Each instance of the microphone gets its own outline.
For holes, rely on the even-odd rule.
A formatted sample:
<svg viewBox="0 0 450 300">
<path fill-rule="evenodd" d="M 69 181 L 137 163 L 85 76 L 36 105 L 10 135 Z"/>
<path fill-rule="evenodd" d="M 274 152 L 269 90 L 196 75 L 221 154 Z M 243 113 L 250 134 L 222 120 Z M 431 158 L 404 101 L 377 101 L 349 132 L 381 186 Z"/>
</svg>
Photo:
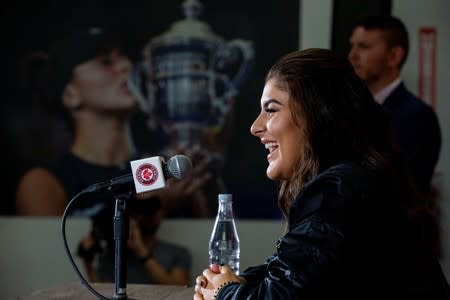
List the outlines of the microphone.
<svg viewBox="0 0 450 300">
<path fill-rule="evenodd" d="M 136 193 L 140 193 L 154 190 L 164 188 L 166 180 L 170 178 L 183 179 L 192 169 L 192 162 L 186 155 L 175 155 L 166 162 L 165 163 L 163 157 L 158 156 L 131 161 L 130 163 L 132 171 L 131 174 L 127 174 L 110 179 L 103 182 L 97 183 L 90 186 L 85 189 L 84 192 L 97 192 L 105 189 L 109 189 L 134 182 Z"/>
</svg>

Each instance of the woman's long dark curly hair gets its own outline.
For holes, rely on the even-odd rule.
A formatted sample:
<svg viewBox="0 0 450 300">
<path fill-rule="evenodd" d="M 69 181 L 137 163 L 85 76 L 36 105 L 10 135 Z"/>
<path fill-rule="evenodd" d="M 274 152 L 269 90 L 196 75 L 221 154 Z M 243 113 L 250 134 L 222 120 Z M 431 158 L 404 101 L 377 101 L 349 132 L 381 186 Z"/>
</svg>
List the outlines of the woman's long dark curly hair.
<svg viewBox="0 0 450 300">
<path fill-rule="evenodd" d="M 308 49 L 290 53 L 280 58 L 269 71 L 265 81 L 272 79 L 289 94 L 289 104 L 294 122 L 301 124 L 305 136 L 304 143 L 299 145 L 299 149 L 302 153 L 300 161 L 297 162 L 293 176 L 289 179 L 281 181 L 278 204 L 286 220 L 293 200 L 307 182 L 332 165 L 344 161 L 355 160 L 362 161 L 388 182 L 393 193 L 389 207 L 402 209 L 422 236 L 420 240 L 433 245 L 439 244 L 437 223 L 422 202 L 412 184 L 411 177 L 407 174 L 401 152 L 396 149 L 393 143 L 389 117 L 382 107 L 376 103 L 370 91 L 355 73 L 349 61 L 329 50 L 323 49 Z"/>
<path fill-rule="evenodd" d="M 294 122 L 298 124 L 301 118 L 305 137 L 305 145 L 299 145 L 303 154 L 301 160 L 297 164 L 292 179 L 282 181 L 279 197 L 279 206 L 286 217 L 293 199 L 308 181 L 315 177 L 319 172 L 340 161 L 353 160 L 363 160 L 380 170 L 390 168 L 390 163 L 393 150 L 388 117 L 381 107 L 375 102 L 372 95 L 366 86 L 355 73 L 352 66 L 346 58 L 338 56 L 332 51 L 324 49 L 308 49 L 301 51 L 295 51 L 280 58 L 269 71 L 266 77 L 266 81 L 273 79 L 289 94 L 289 103 Z"/>
</svg>

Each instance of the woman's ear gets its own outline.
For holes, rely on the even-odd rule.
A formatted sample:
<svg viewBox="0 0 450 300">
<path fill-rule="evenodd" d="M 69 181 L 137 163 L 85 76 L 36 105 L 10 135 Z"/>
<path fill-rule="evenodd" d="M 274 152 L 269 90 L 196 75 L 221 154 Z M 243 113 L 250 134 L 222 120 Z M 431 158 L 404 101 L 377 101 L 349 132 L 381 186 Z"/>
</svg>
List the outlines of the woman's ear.
<svg viewBox="0 0 450 300">
<path fill-rule="evenodd" d="M 64 107 L 65 107 L 70 110 L 76 110 L 80 108 L 81 106 L 81 98 L 79 94 L 77 89 L 70 83 L 65 86 L 65 87 L 63 91 L 62 99 Z"/>
</svg>

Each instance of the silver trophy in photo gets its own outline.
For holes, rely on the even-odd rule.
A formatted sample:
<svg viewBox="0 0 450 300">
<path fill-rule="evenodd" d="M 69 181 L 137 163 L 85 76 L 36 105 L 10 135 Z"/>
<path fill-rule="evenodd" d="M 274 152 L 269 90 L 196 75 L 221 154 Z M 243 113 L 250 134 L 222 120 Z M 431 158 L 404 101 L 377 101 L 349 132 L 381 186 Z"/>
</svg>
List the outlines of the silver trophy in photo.
<svg viewBox="0 0 450 300">
<path fill-rule="evenodd" d="M 232 104 L 240 86 L 245 80 L 250 70 L 254 54 L 253 47 L 251 41 L 236 39 L 226 41 L 221 37 L 212 32 L 209 25 L 199 20 L 199 16 L 202 12 L 202 4 L 196 0 L 187 0 L 182 4 L 185 18 L 172 24 L 168 31 L 150 39 L 143 51 L 143 59 L 141 63 L 135 66 L 131 80 L 133 87 L 140 96 L 143 109 L 148 113 L 148 125 L 151 127 L 157 124 L 168 134 L 170 141 L 167 150 L 185 148 L 201 143 L 205 136 L 219 132 L 223 130 L 227 118 L 232 108 Z"/>
</svg>

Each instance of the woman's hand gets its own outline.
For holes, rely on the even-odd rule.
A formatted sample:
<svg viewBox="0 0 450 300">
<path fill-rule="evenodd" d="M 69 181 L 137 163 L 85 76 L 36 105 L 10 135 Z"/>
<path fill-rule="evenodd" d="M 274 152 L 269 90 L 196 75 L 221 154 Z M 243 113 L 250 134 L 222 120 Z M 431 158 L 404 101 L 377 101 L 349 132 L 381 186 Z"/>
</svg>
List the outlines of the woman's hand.
<svg viewBox="0 0 450 300">
<path fill-rule="evenodd" d="M 209 269 L 205 269 L 196 279 L 195 292 L 193 298 L 195 300 L 213 300 L 221 288 L 226 285 L 233 282 L 240 283 L 244 283 L 246 282 L 244 278 L 240 276 L 234 274 L 230 267 L 226 266 L 221 266 L 214 264 L 209 267 Z"/>
</svg>

